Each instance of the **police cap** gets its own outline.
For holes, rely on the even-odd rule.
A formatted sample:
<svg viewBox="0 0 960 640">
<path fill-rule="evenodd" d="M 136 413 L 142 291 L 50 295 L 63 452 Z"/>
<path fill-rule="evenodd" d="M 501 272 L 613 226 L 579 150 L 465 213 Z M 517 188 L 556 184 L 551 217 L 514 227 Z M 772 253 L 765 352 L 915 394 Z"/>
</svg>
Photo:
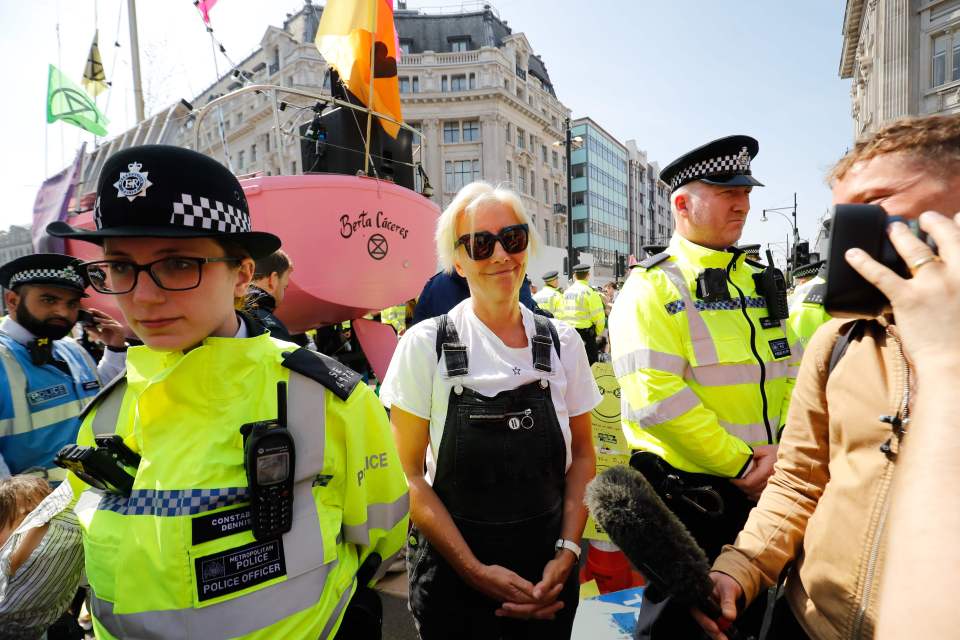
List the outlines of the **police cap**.
<svg viewBox="0 0 960 640">
<path fill-rule="evenodd" d="M 815 276 L 820 269 L 826 264 L 825 259 L 814 263 L 799 266 L 792 271 L 791 274 L 793 278 L 802 278 Z"/>
<path fill-rule="evenodd" d="M 122 150 L 107 159 L 101 172 L 97 188 L 94 215 L 96 230 L 90 231 L 73 227 L 63 222 L 52 222 L 46 229 L 51 235 L 102 244 L 104 239 L 116 237 L 208 238 L 229 240 L 245 248 L 254 260 L 266 256 L 278 249 L 281 243 L 278 237 L 269 233 L 252 231 L 247 201 L 238 180 L 227 168 L 206 155 L 184 148 L 162 145 L 143 145 Z"/>
<path fill-rule="evenodd" d="M 0 286 L 6 289 L 12 289 L 21 285 L 34 284 L 50 285 L 83 293 L 88 284 L 84 269 L 80 267 L 83 262 L 73 256 L 51 253 L 25 255 L 0 266 Z"/>
<path fill-rule="evenodd" d="M 758 153 L 759 145 L 756 139 L 743 135 L 734 135 L 715 140 L 691 151 L 674 160 L 661 171 L 660 178 L 674 190 L 690 182 L 700 181 L 715 185 L 734 186 L 764 186 L 753 177 L 750 168 L 751 161 Z"/>
<path fill-rule="evenodd" d="M 589 272 L 591 268 L 589 264 L 581 263 L 573 266 L 573 273 L 582 273 Z"/>
<path fill-rule="evenodd" d="M 557 270 L 550 270 L 552 271 L 545 272 L 542 277 L 543 281 L 546 282 L 556 279 L 560 276 Z"/>
</svg>

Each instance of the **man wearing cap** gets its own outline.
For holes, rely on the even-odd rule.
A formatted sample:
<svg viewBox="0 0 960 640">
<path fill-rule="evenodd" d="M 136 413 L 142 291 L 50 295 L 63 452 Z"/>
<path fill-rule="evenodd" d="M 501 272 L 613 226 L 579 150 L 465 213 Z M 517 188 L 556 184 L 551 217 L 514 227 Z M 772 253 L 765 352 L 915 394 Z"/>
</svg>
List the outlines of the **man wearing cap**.
<svg viewBox="0 0 960 640">
<path fill-rule="evenodd" d="M 122 326 L 105 313 L 90 309 L 91 322 L 87 330 L 108 347 L 98 367 L 80 345 L 66 338 L 78 319 L 81 298 L 87 285 L 80 261 L 70 256 L 57 254 L 33 254 L 16 259 L 0 267 L 0 285 L 4 290 L 4 300 L 11 313 L 0 325 L 0 476 L 36 471 L 53 481 L 63 480 L 65 472 L 53 464 L 53 458 L 62 446 L 75 441 L 80 422 L 78 418 L 87 400 L 123 370 L 126 350 Z"/>
<path fill-rule="evenodd" d="M 94 231 L 52 222 L 47 232 L 101 245 L 105 259 L 84 264 L 93 289 L 115 297 L 127 323 L 145 345 L 129 350 L 126 373 L 93 400 L 82 420 L 69 479 L 82 532 L 96 638 L 182 638 L 315 639 L 380 637 L 379 598 L 369 588 L 398 554 L 406 539 L 408 518 L 407 485 L 383 406 L 358 374 L 330 358 L 272 337 L 255 319 L 237 312 L 233 301 L 247 291 L 258 260 L 281 248 L 278 236 L 252 229 L 247 201 L 236 177 L 210 157 L 178 147 L 150 145 L 125 149 L 106 159 L 98 182 Z M 94 466 L 79 466 L 101 447 L 114 451 L 123 446 L 140 462 L 127 465 L 126 477 L 113 481 Z M 99 440 L 99 435 L 118 435 L 123 442 Z"/>
<path fill-rule="evenodd" d="M 661 176 L 672 188 L 671 201 L 676 230 L 666 250 L 641 262 L 625 283 L 609 317 L 613 364 L 622 392 L 622 422 L 629 443 L 637 453 L 630 462 L 646 474 L 657 489 L 664 493 L 663 478 L 679 475 L 688 486 L 708 489 L 687 496 L 674 490 L 666 500 L 712 559 L 724 544 L 733 541 L 772 473 L 778 443 L 801 354 L 799 345 L 787 332 L 784 319 L 773 317 L 754 277 L 760 273 L 736 247 L 750 208 L 749 196 L 753 186 L 763 186 L 752 175 L 749 165 L 758 152 L 758 142 L 749 136 L 731 136 L 709 143 L 682 156 L 663 169 Z M 702 508 L 693 507 L 684 497 L 697 502 Z"/>
<path fill-rule="evenodd" d="M 562 304 L 563 299 L 563 295 L 559 288 L 559 274 L 557 270 L 552 270 L 543 274 L 544 286 L 533 295 L 533 298 L 540 308 L 555 315 Z"/>
<path fill-rule="evenodd" d="M 796 287 L 789 300 L 790 317 L 787 323 L 800 340 L 805 348 L 818 327 L 827 322 L 831 317 L 825 310 L 823 302 L 826 288 L 826 260 L 807 265 L 803 265 L 793 270 L 792 274 Z"/>
<path fill-rule="evenodd" d="M 590 365 L 598 361 L 598 349 L 597 340 L 604 330 L 606 319 L 603 300 L 601 294 L 589 286 L 590 265 L 580 263 L 573 267 L 574 282 L 565 290 L 562 301 L 557 308 L 556 317 L 574 327 L 581 337 L 584 343 Z"/>
</svg>

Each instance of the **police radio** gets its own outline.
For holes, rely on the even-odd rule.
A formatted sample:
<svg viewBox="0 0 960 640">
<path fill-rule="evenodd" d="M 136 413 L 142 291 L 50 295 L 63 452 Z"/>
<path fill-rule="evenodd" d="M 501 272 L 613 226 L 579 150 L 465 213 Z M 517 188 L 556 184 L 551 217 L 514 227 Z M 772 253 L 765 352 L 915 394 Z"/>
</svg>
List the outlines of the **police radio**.
<svg viewBox="0 0 960 640">
<path fill-rule="evenodd" d="M 789 311 L 786 281 L 782 272 L 774 266 L 772 253 L 768 248 L 767 254 L 768 265 L 759 273 L 753 275 L 757 291 L 764 296 L 769 316 L 766 320 L 774 321 L 785 320 L 789 318 Z"/>
<path fill-rule="evenodd" d="M 253 536 L 258 540 L 274 538 L 292 529 L 292 512 L 295 458 L 294 440 L 286 427 L 286 382 L 277 383 L 278 419 L 244 424 L 240 430 L 244 439 L 244 463 L 250 497 Z"/>
</svg>

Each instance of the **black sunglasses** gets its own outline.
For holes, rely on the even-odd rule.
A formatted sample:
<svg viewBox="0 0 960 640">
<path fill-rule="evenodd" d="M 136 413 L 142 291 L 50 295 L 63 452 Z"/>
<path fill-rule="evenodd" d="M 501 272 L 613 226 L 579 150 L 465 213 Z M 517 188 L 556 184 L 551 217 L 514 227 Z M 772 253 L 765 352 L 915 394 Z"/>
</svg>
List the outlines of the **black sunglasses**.
<svg viewBox="0 0 960 640">
<path fill-rule="evenodd" d="M 474 260 L 482 260 L 490 258 L 493 254 L 495 245 L 498 240 L 506 252 L 512 254 L 520 253 L 527 248 L 529 240 L 529 226 L 525 223 L 503 227 L 496 235 L 488 231 L 482 231 L 461 236 L 456 242 L 455 247 L 463 245 L 468 256 Z"/>
</svg>

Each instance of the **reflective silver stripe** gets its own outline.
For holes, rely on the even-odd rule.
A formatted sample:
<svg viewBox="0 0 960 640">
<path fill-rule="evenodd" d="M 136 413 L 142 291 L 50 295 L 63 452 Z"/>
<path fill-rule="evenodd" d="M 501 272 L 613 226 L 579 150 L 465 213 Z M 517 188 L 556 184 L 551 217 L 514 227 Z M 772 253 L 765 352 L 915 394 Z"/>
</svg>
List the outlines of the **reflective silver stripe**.
<svg viewBox="0 0 960 640">
<path fill-rule="evenodd" d="M 742 384 L 760 384 L 760 364 L 717 364 L 713 365 L 692 368 L 692 379 L 702 386 L 724 386 Z M 765 362 L 766 382 L 787 377 L 789 364 L 788 360 Z"/>
<path fill-rule="evenodd" d="M 19 363 L 14 356 L 4 344 L 0 344 L 0 357 L 6 374 L 9 387 L 9 392 L 13 406 L 13 417 L 3 423 L 4 430 L 0 435 L 6 435 L 23 432 L 30 431 L 32 423 L 30 409 L 26 397 L 27 382 L 26 377 Z"/>
<path fill-rule="evenodd" d="M 116 428 L 119 421 L 122 402 L 127 386 L 126 378 L 119 382 L 99 401 L 91 426 L 94 435 L 112 434 L 116 432 Z"/>
<path fill-rule="evenodd" d="M 675 263 L 664 261 L 659 266 L 677 289 L 684 302 L 690 337 L 698 366 L 717 364 L 719 360 L 717 354 L 716 348 L 705 321 L 700 313 L 696 308 L 689 289 L 681 271 Z"/>
<path fill-rule="evenodd" d="M 362 546 L 370 546 L 369 533 L 371 529 L 381 529 L 389 532 L 405 517 L 409 510 L 409 495 L 405 493 L 399 499 L 391 503 L 375 503 L 367 505 L 366 521 L 358 525 L 342 525 L 345 540 Z"/>
<path fill-rule="evenodd" d="M 296 447 L 295 478 L 297 482 L 307 479 L 312 480 L 315 475 L 323 472 L 324 462 L 326 397 L 329 392 L 315 381 L 291 370 L 288 385 L 288 427 L 293 435 Z M 313 503 L 312 494 L 308 499 Z"/>
<path fill-rule="evenodd" d="M 722 420 L 718 420 L 719 424 L 730 434 L 739 438 L 748 443 L 769 442 L 766 428 L 763 423 L 743 424 L 732 423 Z M 773 417 L 770 421 L 775 436 L 777 427 L 779 426 L 779 417 Z"/>
<path fill-rule="evenodd" d="M 338 625 L 341 616 L 353 594 L 352 585 L 350 585 L 341 596 L 338 602 L 331 613 L 319 637 L 321 640 L 325 640 L 332 637 L 336 626 Z"/>
<path fill-rule="evenodd" d="M 119 638 L 136 638 L 145 640 L 181 638 L 222 638 L 242 636 L 265 628 L 315 605 L 320 600 L 329 575 L 336 566 L 335 562 L 288 579 L 284 582 L 202 608 L 178 609 L 119 614 L 114 612 L 113 603 L 98 598 L 94 592 L 91 599 L 93 616 L 113 635 Z M 338 616 L 345 603 L 340 600 L 330 616 Z M 291 554 L 287 552 L 285 539 L 285 555 L 289 562 Z M 345 592 L 349 601 L 350 588 Z"/>
<path fill-rule="evenodd" d="M 641 409 L 628 409 L 626 418 L 630 421 L 635 422 L 642 427 L 654 426 L 676 418 L 686 413 L 700 404 L 700 400 L 688 386 L 665 399 L 647 406 Z"/>
<path fill-rule="evenodd" d="M 630 374 L 642 369 L 652 369 L 683 376 L 687 366 L 686 360 L 682 356 L 646 349 L 638 349 L 617 358 L 613 364 L 615 375 L 619 378 Z"/>
</svg>

